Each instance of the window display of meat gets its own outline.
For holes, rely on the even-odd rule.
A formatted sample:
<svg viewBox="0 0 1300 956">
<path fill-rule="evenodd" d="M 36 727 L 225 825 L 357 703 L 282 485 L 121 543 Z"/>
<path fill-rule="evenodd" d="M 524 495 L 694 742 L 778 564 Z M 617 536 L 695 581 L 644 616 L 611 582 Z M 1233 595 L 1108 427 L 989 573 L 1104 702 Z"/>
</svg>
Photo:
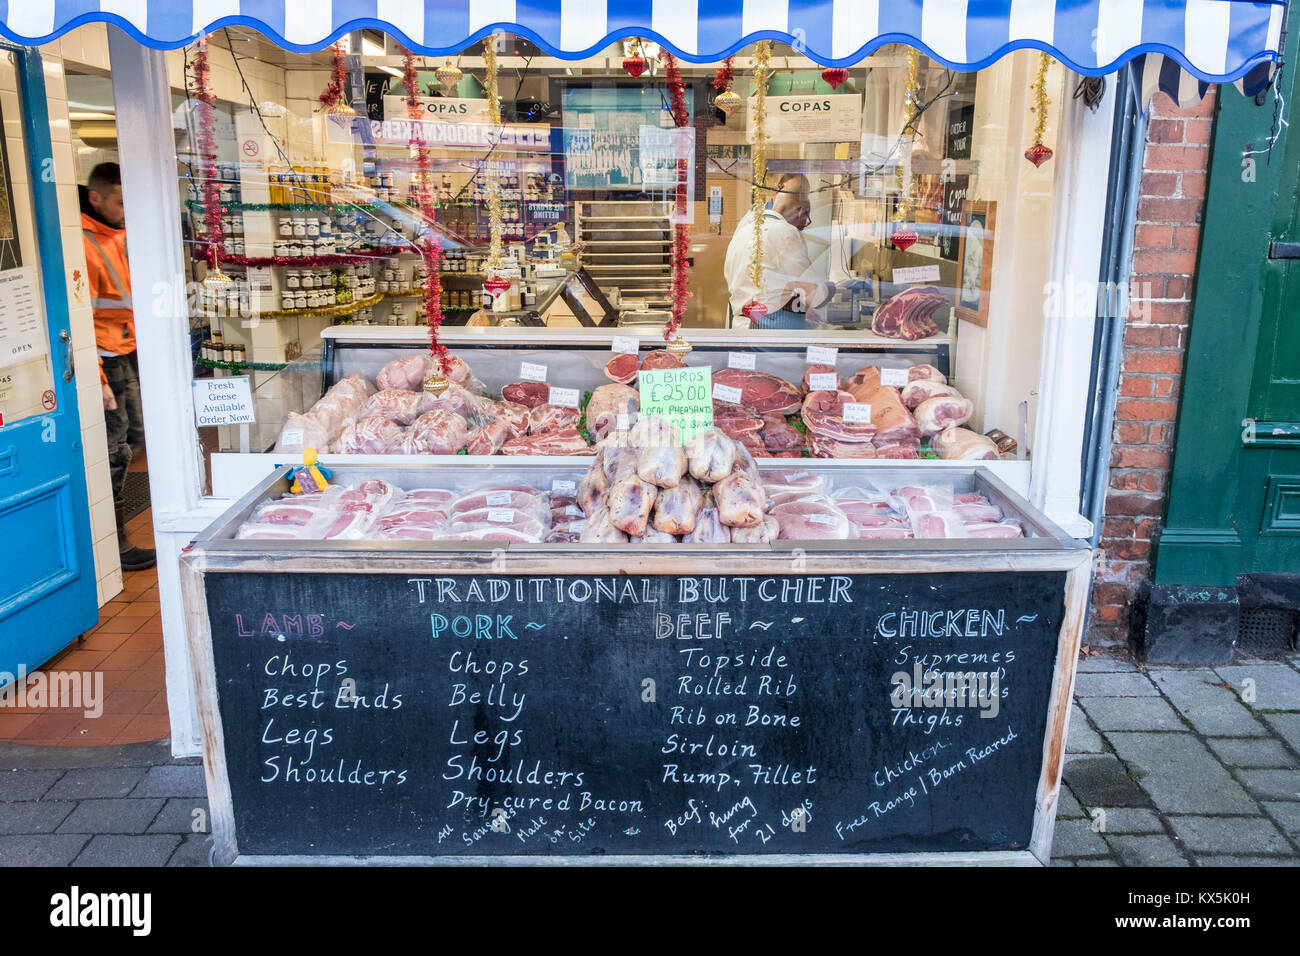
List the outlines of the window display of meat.
<svg viewBox="0 0 1300 956">
<path fill-rule="evenodd" d="M 940 328 L 931 318 L 938 309 L 950 306 L 947 297 L 931 287 L 913 287 L 899 293 L 876 309 L 872 321 L 872 330 L 875 334 L 886 337 L 900 338 L 911 341 L 939 334 Z"/>
<path fill-rule="evenodd" d="M 635 414 L 639 408 L 639 393 L 625 384 L 610 384 L 598 387 L 592 393 L 585 410 L 587 432 L 591 439 L 597 443 L 615 431 L 619 414 L 626 414 L 629 425 L 635 418 Z M 635 358 L 627 355 L 619 357 Z"/>
<path fill-rule="evenodd" d="M 441 408 L 421 414 L 403 436 L 402 451 L 407 454 L 454 454 L 465 447 L 469 432 L 469 425 L 465 418 L 454 412 Z"/>
<path fill-rule="evenodd" d="M 966 423 L 974 413 L 974 403 L 958 395 L 935 397 L 924 401 L 916 408 L 915 415 L 916 424 L 925 436 L 935 436 L 946 429 Z"/>
<path fill-rule="evenodd" d="M 612 382 L 624 385 L 630 385 L 636 378 L 640 366 L 638 356 L 634 354 L 618 354 L 609 360 L 604 367 L 604 373 Z"/>
<path fill-rule="evenodd" d="M 940 432 L 931 441 L 932 446 L 942 460 L 995 460 L 1000 458 L 996 443 L 987 437 L 963 427 L 950 427 Z"/>
<path fill-rule="evenodd" d="M 802 391 L 791 383 L 774 375 L 755 371 L 727 368 L 714 371 L 712 378 L 713 383 L 739 389 L 741 393 L 741 403 L 753 409 L 757 415 L 774 414 L 794 414 L 800 409 L 802 402 Z"/>
<path fill-rule="evenodd" d="M 503 398 L 507 401 L 525 406 L 530 409 L 546 403 L 549 397 L 549 385 L 543 382 L 516 382 L 504 386 L 501 391 Z"/>
</svg>

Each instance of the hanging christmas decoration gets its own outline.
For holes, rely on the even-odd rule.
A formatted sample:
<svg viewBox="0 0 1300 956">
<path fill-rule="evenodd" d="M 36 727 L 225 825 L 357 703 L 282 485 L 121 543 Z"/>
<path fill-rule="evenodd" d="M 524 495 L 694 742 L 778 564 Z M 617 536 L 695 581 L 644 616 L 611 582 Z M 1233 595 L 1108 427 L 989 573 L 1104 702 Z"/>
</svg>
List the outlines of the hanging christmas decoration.
<svg viewBox="0 0 1300 956">
<path fill-rule="evenodd" d="M 756 290 L 755 298 L 740 311 L 754 323 L 769 312 L 760 300 L 766 290 L 763 263 L 763 226 L 766 201 L 766 158 L 767 144 L 766 121 L 766 99 L 771 51 L 771 43 L 765 40 L 756 43 L 754 55 L 754 81 L 755 91 L 751 149 L 753 181 L 751 193 L 751 216 L 753 220 L 754 239 L 750 267 L 750 279 Z"/>
<path fill-rule="evenodd" d="M 356 116 L 355 111 L 347 100 L 347 80 L 344 45 L 341 40 L 331 47 L 331 66 L 330 81 L 318 98 L 326 115 L 341 116 Z"/>
<path fill-rule="evenodd" d="M 825 68 L 821 74 L 823 80 L 829 84 L 834 91 L 849 78 L 849 70 L 845 68 Z"/>
<path fill-rule="evenodd" d="M 414 54 L 403 48 L 403 78 L 408 117 L 412 120 L 410 146 L 416 162 L 413 180 L 414 199 L 420 211 L 422 223 L 415 237 L 424 265 L 425 273 L 422 292 L 426 322 L 428 327 L 430 356 L 434 363 L 433 373 L 425 386 L 434 394 L 441 394 L 447 387 L 445 358 L 447 349 L 439 340 L 440 327 L 444 319 L 440 280 L 441 244 L 431 225 L 436 221 L 436 201 L 431 184 L 433 175 L 431 154 L 423 137 L 423 125 L 419 121 L 426 115 L 419 101 L 418 76 Z M 434 390 L 440 381 L 440 390 Z"/>
<path fill-rule="evenodd" d="M 1043 143 L 1048 121 L 1048 106 L 1052 103 L 1047 94 L 1047 75 L 1052 59 L 1047 53 L 1041 53 L 1037 77 L 1031 88 L 1034 92 L 1035 102 L 1031 109 L 1035 116 L 1034 142 L 1025 153 L 1025 158 L 1037 168 L 1053 157 L 1053 151 Z"/>
<path fill-rule="evenodd" d="M 489 224 L 489 252 L 486 270 L 489 275 L 482 288 L 496 299 L 509 288 L 509 281 L 497 274 L 501 266 L 503 228 L 500 189 L 498 177 L 489 169 L 485 160 L 480 173 L 486 177 Z M 501 120 L 498 67 L 495 43 L 495 37 L 490 36 L 484 42 L 485 81 L 484 86 L 488 104 L 489 124 L 494 136 L 499 135 Z"/>
<path fill-rule="evenodd" d="M 672 250 L 672 306 L 670 318 L 665 327 L 664 336 L 668 350 L 679 358 L 690 352 L 692 347 L 679 334 L 680 324 L 686 310 L 689 293 L 687 277 L 690 235 L 687 206 L 689 199 L 687 191 L 689 176 L 688 159 L 679 156 L 676 163 L 676 181 L 674 215 L 674 234 Z M 690 128 L 692 118 L 686 105 L 684 82 L 675 57 L 667 49 L 660 52 L 660 59 L 664 66 L 670 97 L 670 110 L 675 125 L 679 130 Z"/>
<path fill-rule="evenodd" d="M 192 88 L 189 92 L 197 114 L 196 142 L 198 146 L 204 228 L 204 242 L 201 249 L 208 266 L 208 273 L 202 283 L 210 291 L 222 290 L 232 284 L 233 280 L 219 269 L 219 252 L 224 246 L 224 236 L 222 223 L 224 210 L 221 203 L 221 185 L 216 163 L 217 156 L 215 95 L 212 88 L 210 66 L 206 38 L 199 39 L 191 72 Z"/>
<path fill-rule="evenodd" d="M 715 97 L 715 105 L 725 113 L 728 117 L 741 106 L 743 102 L 740 96 L 730 89 L 726 89 Z"/>
<path fill-rule="evenodd" d="M 648 69 L 648 63 L 643 54 L 642 41 L 634 37 L 631 41 L 630 54 L 623 60 L 622 67 L 632 78 L 638 78 Z"/>
<path fill-rule="evenodd" d="M 712 84 L 716 90 L 720 91 L 729 90 L 732 84 L 734 76 L 734 57 L 730 56 L 724 60 L 715 73 Z"/>
<path fill-rule="evenodd" d="M 463 72 L 448 60 L 444 65 L 435 70 L 435 76 L 447 91 L 448 95 L 454 94 L 463 76 Z"/>
<path fill-rule="evenodd" d="M 733 57 L 728 57 L 717 70 L 712 81 L 713 87 L 719 91 L 715 99 L 715 106 L 723 111 L 728 117 L 743 104 L 742 98 L 731 89 L 734 76 Z"/>
<path fill-rule="evenodd" d="M 905 251 L 919 239 L 917 233 L 906 224 L 913 220 L 915 205 L 912 195 L 912 178 L 907 165 L 900 154 L 898 165 L 899 195 L 894 221 L 905 225 L 897 226 L 889 240 L 900 251 Z M 910 134 L 914 137 L 919 135 L 915 124 L 920 115 L 920 71 L 919 52 L 909 47 L 907 55 L 907 75 L 905 87 L 905 118 L 900 142 Z"/>
</svg>

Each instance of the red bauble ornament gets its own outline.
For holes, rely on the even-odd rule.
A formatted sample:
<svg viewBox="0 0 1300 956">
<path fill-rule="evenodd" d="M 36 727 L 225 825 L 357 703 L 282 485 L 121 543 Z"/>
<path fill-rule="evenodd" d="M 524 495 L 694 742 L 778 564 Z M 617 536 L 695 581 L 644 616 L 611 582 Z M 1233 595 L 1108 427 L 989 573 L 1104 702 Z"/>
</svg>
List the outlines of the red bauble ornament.
<svg viewBox="0 0 1300 956">
<path fill-rule="evenodd" d="M 755 324 L 765 316 L 767 315 L 769 310 L 761 303 L 755 300 L 741 308 L 741 314 Z"/>
<path fill-rule="evenodd" d="M 900 251 L 905 251 L 918 240 L 917 234 L 913 231 L 909 229 L 896 230 L 891 238 L 892 244 Z"/>
<path fill-rule="evenodd" d="M 511 285 L 509 280 L 499 275 L 491 275 L 484 283 L 483 288 L 495 298 L 497 298 L 509 290 Z"/>
<path fill-rule="evenodd" d="M 1040 143 L 1036 143 L 1025 152 L 1025 158 L 1033 164 L 1036 168 L 1039 167 L 1053 156 L 1053 150 Z"/>
<path fill-rule="evenodd" d="M 822 78 L 831 86 L 833 90 L 836 89 L 849 78 L 849 70 L 845 68 L 825 68 L 821 74 Z"/>
<path fill-rule="evenodd" d="M 634 78 L 638 78 L 647 70 L 647 61 L 643 56 L 637 55 L 627 57 L 623 61 L 623 69 Z"/>
</svg>

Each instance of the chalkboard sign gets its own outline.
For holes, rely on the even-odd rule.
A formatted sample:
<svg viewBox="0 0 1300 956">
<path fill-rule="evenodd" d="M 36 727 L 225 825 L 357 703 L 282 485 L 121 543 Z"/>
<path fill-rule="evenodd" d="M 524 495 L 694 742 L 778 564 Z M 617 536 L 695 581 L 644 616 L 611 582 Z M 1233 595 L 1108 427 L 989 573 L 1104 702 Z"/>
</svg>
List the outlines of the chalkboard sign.
<svg viewBox="0 0 1300 956">
<path fill-rule="evenodd" d="M 218 696 L 239 851 L 246 854 L 519 855 L 851 853 L 1025 849 L 1030 839 L 1066 580 L 1065 572 L 735 576 L 564 576 L 259 573 L 207 572 L 206 579 Z"/>
</svg>

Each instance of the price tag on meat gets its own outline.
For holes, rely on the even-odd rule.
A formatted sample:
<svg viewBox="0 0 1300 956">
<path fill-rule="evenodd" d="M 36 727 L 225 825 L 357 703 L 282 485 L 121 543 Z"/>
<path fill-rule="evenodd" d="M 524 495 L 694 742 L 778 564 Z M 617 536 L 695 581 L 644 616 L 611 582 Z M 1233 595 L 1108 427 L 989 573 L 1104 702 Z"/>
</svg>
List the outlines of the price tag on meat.
<svg viewBox="0 0 1300 956">
<path fill-rule="evenodd" d="M 713 387 L 713 398 L 718 401 L 734 404 L 741 404 L 742 389 L 724 385 L 716 382 Z"/>
<path fill-rule="evenodd" d="M 711 368 L 707 366 L 672 369 L 645 370 L 638 372 L 641 416 L 660 416 L 680 429 L 683 442 L 689 441 L 695 434 L 713 427 L 713 408 Z"/>
<path fill-rule="evenodd" d="M 548 403 L 557 407 L 578 408 L 580 395 L 577 389 L 569 388 L 551 387 L 548 392 Z"/>
<path fill-rule="evenodd" d="M 636 354 L 639 350 L 639 339 L 631 336 L 614 336 L 611 342 L 611 350 L 616 353 L 625 354 Z"/>
<path fill-rule="evenodd" d="M 581 518 L 586 516 L 579 506 L 572 504 L 565 506 L 564 512 L 565 516 Z"/>
<path fill-rule="evenodd" d="M 871 420 L 871 405 L 864 403 L 854 403 L 845 403 L 842 407 L 842 412 L 843 418 L 846 423 L 869 423 Z"/>
<path fill-rule="evenodd" d="M 551 492 L 558 495 L 567 494 L 576 494 L 576 482 L 569 480 L 554 479 L 551 484 Z"/>
<path fill-rule="evenodd" d="M 755 369 L 755 354 L 750 352 L 728 352 L 728 367 L 734 369 L 751 371 Z"/>
<path fill-rule="evenodd" d="M 302 448 L 305 438 L 305 430 L 302 428 L 285 428 L 281 433 L 278 445 L 284 448 Z"/>
<path fill-rule="evenodd" d="M 511 492 L 507 491 L 491 492 L 486 495 L 486 504 L 490 507 L 508 506 L 511 502 Z"/>
<path fill-rule="evenodd" d="M 806 364 L 818 364 L 834 366 L 837 360 L 837 348 L 831 347 L 808 346 L 806 353 Z"/>
<path fill-rule="evenodd" d="M 811 391 L 837 391 L 839 382 L 838 377 L 835 373 L 817 373 L 809 376 L 809 386 Z"/>
<path fill-rule="evenodd" d="M 548 371 L 546 366 L 529 362 L 522 362 L 520 368 L 520 377 L 522 381 L 541 382 L 546 381 Z"/>
<path fill-rule="evenodd" d="M 900 388 L 904 387 L 908 384 L 909 378 L 908 370 L 897 368 L 882 368 L 880 373 L 881 383 L 883 385 Z"/>
<path fill-rule="evenodd" d="M 494 523 L 509 524 L 514 522 L 515 518 L 515 512 L 510 509 L 489 509 L 487 516 L 488 521 Z"/>
<path fill-rule="evenodd" d="M 629 413 L 625 412 L 617 414 L 616 421 L 616 430 L 621 432 L 626 431 L 630 428 Z"/>
</svg>

